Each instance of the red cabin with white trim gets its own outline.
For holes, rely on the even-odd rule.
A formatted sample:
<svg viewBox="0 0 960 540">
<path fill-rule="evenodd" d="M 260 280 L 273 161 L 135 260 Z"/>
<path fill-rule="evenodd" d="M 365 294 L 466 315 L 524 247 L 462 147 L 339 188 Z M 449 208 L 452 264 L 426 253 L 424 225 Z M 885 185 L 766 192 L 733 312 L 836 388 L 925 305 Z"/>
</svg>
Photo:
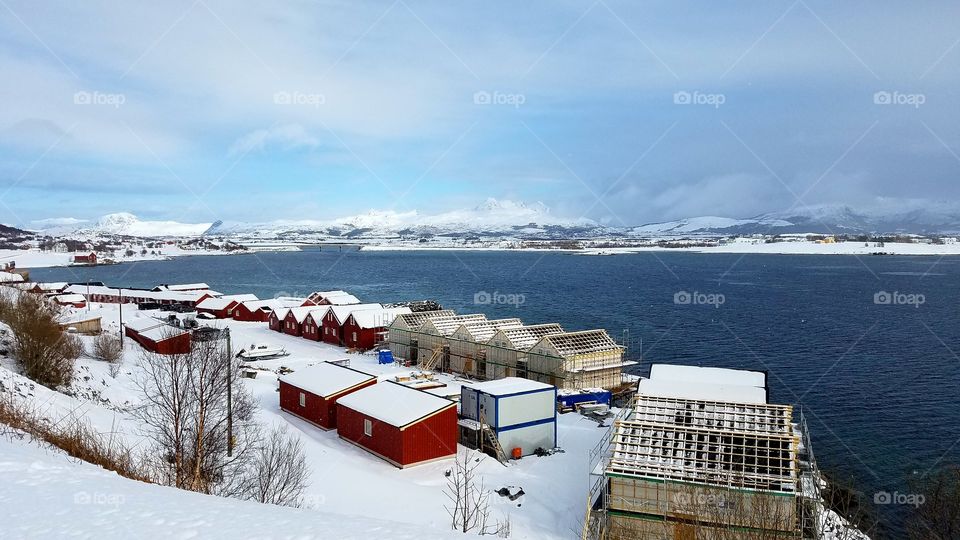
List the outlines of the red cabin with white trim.
<svg viewBox="0 0 960 540">
<path fill-rule="evenodd" d="M 318 364 L 298 369 L 294 372 L 284 375 L 280 379 L 280 405 L 281 409 L 304 419 L 326 430 L 337 428 L 337 400 L 354 392 L 377 383 L 377 377 L 348 367 L 326 362 Z"/>
</svg>

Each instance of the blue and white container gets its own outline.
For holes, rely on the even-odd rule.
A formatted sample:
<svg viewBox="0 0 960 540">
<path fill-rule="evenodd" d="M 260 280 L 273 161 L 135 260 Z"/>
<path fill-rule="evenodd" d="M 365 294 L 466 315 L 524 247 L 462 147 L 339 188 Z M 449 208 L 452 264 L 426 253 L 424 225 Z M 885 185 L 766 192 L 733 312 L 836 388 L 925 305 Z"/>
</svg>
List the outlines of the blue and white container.
<svg viewBox="0 0 960 540">
<path fill-rule="evenodd" d="M 488 424 L 495 433 L 502 448 L 507 455 L 512 455 L 515 448 L 519 448 L 521 455 L 531 455 L 539 448 L 548 450 L 556 447 L 556 410 L 557 388 L 551 385 L 522 378 L 510 377 L 502 379 L 462 385 L 460 411 L 462 418 Z"/>
</svg>

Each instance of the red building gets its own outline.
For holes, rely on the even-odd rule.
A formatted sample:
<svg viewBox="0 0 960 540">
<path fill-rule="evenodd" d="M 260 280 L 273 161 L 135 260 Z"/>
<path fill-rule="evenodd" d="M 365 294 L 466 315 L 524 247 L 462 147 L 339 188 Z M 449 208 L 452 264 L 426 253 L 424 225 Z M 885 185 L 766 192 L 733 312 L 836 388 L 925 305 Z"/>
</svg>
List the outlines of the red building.
<svg viewBox="0 0 960 540">
<path fill-rule="evenodd" d="M 295 307 L 287 310 L 282 322 L 283 326 L 282 331 L 287 334 L 295 336 L 302 336 L 302 327 L 305 317 L 313 311 L 319 309 L 315 306 L 306 306 L 304 307 Z"/>
<path fill-rule="evenodd" d="M 377 377 L 343 366 L 324 362 L 311 366 L 301 368 L 280 378 L 280 405 L 281 409 L 313 423 L 326 430 L 337 428 L 337 400 L 353 392 L 377 383 Z"/>
<path fill-rule="evenodd" d="M 456 456 L 458 433 L 456 404 L 449 400 L 389 381 L 359 390 L 339 399 L 337 405 L 337 428 L 339 437 L 364 449 L 400 468 Z"/>
<path fill-rule="evenodd" d="M 197 304 L 196 307 L 198 313 L 207 313 L 212 315 L 219 319 L 232 318 L 234 311 L 239 304 L 236 300 L 221 298 L 207 298 Z"/>
<path fill-rule="evenodd" d="M 73 258 L 73 264 L 90 264 L 94 265 L 97 264 L 97 257 L 96 253 L 92 252 L 85 255 L 75 255 Z"/>
<path fill-rule="evenodd" d="M 388 328 L 396 316 L 403 313 L 411 313 L 410 308 L 389 308 L 378 310 L 374 309 L 354 311 L 348 316 L 342 327 L 342 339 L 344 347 L 364 350 L 371 349 L 385 340 Z"/>
<path fill-rule="evenodd" d="M 322 318 L 325 312 L 321 309 L 318 309 L 307 314 L 301 326 L 302 332 L 302 337 L 308 339 L 315 341 L 320 341 L 322 336 Z"/>
<path fill-rule="evenodd" d="M 343 325 L 350 314 L 356 311 L 370 310 L 372 309 L 381 310 L 384 308 L 379 304 L 374 303 L 370 304 L 342 305 L 336 305 L 328 307 L 325 312 L 321 310 L 319 313 L 324 313 L 322 319 L 322 341 L 335 345 L 343 346 L 345 342 L 343 335 Z"/>
<path fill-rule="evenodd" d="M 245 301 L 239 303 L 234 310 L 233 316 L 234 320 L 252 322 L 267 322 L 270 314 L 273 310 L 270 301 Z"/>
<path fill-rule="evenodd" d="M 354 296 L 342 290 L 335 290 L 331 291 L 319 291 L 312 293 L 306 298 L 302 304 L 304 306 L 331 305 L 337 305 L 360 304 L 360 301 Z"/>
<path fill-rule="evenodd" d="M 52 298 L 58 305 L 69 306 L 76 308 L 82 308 L 86 307 L 86 300 L 82 295 L 76 294 L 59 294 L 52 297 Z"/>
<path fill-rule="evenodd" d="M 284 320 L 289 309 L 290 308 L 282 308 L 280 309 L 272 310 L 269 314 L 267 320 L 270 329 L 277 332 L 284 332 Z"/>
<path fill-rule="evenodd" d="M 138 343 L 146 350 L 165 355 L 189 353 L 191 349 L 191 336 L 187 331 L 168 325 L 161 321 L 147 317 L 137 317 L 124 322 L 125 330 L 125 335 Z"/>
</svg>

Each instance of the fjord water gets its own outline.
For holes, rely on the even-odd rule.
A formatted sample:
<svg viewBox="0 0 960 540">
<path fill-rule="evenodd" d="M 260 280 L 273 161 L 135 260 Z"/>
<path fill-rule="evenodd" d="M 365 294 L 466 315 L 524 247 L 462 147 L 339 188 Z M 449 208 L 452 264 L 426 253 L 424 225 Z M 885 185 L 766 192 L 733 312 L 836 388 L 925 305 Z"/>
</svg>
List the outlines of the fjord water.
<svg viewBox="0 0 960 540">
<path fill-rule="evenodd" d="M 875 492 L 908 493 L 907 481 L 939 465 L 960 462 L 960 258 L 745 255 L 666 253 L 607 256 L 584 256 L 562 253 L 481 251 L 341 251 L 333 250 L 190 257 L 172 260 L 86 268 L 34 269 L 33 281 L 102 281 L 112 286 L 147 287 L 161 283 L 204 282 L 224 293 L 252 292 L 263 298 L 279 295 L 305 295 L 314 290 L 346 289 L 366 301 L 386 302 L 430 298 L 458 312 L 483 312 L 492 318 L 519 317 L 528 323 L 559 322 L 567 329 L 606 328 L 619 341 L 628 330 L 632 356 L 638 357 L 641 338 L 644 356 L 636 372 L 645 374 L 651 361 L 765 370 L 769 373 L 772 401 L 803 407 L 814 439 L 814 449 L 821 466 L 835 476 L 853 477 L 870 500 Z M 875 507 L 881 518 L 896 529 L 906 509 L 889 506 Z M 891 303 L 875 303 L 875 294 L 888 292 Z"/>
</svg>

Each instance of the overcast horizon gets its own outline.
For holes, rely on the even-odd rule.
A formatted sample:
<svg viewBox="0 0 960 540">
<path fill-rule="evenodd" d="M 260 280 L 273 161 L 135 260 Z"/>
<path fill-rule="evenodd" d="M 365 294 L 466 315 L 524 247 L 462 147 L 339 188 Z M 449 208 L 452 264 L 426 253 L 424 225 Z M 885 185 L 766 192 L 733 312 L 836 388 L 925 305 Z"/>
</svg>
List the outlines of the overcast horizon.
<svg viewBox="0 0 960 540">
<path fill-rule="evenodd" d="M 638 4 L 612 1 L 452 4 L 440 2 L 285 2 L 238 7 L 224 1 L 192 0 L 162 4 L 2 1 L 0 5 L 0 66 L 5 76 L 0 99 L 0 222 L 23 226 L 53 217 L 93 220 L 107 213 L 129 212 L 143 219 L 189 222 L 331 219 L 377 210 L 431 214 L 475 207 L 488 198 L 546 204 L 555 216 L 621 226 L 707 215 L 740 218 L 822 204 L 894 208 L 960 200 L 960 114 L 956 105 L 960 56 L 959 5 L 937 2 L 918 5 L 813 2 Z"/>
</svg>

